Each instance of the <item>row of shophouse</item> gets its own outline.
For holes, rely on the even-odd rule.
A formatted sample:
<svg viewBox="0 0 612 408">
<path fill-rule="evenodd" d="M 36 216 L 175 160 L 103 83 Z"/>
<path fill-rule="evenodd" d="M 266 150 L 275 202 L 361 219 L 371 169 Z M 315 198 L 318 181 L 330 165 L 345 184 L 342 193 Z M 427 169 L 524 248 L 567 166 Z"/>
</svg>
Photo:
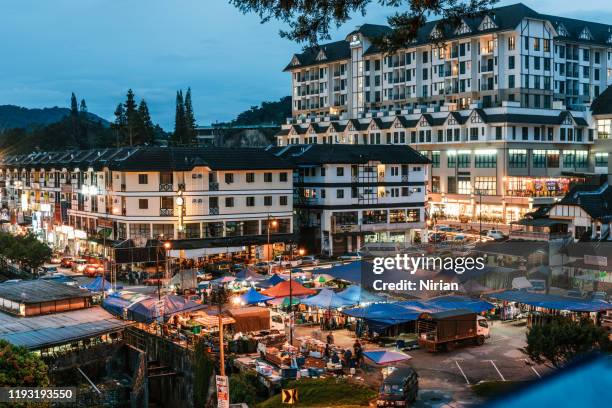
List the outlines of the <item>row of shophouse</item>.
<svg viewBox="0 0 612 408">
<path fill-rule="evenodd" d="M 3 228 L 15 231 L 30 229 L 57 248 L 72 253 L 104 253 L 113 246 L 134 247 L 153 247 L 169 241 L 174 256 L 197 258 L 226 253 L 239 253 L 253 259 L 267 259 L 287 251 L 300 241 L 300 231 L 310 229 L 311 235 L 301 241 L 313 251 L 337 255 L 357 248 L 369 240 L 387 240 L 410 241 L 425 224 L 425 188 L 429 160 L 412 149 L 401 146 L 382 146 L 372 149 L 346 145 L 337 147 L 330 155 L 315 146 L 293 149 L 269 148 L 187 148 L 133 147 L 79 151 L 37 152 L 25 155 L 9 155 L 1 157 L 0 178 Z"/>
</svg>

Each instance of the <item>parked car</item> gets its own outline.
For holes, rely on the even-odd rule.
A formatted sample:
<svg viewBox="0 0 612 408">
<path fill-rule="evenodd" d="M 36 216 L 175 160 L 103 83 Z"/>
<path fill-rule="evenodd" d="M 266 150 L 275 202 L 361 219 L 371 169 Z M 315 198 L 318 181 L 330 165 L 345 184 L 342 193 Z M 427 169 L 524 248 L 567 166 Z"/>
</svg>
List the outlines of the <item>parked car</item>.
<svg viewBox="0 0 612 408">
<path fill-rule="evenodd" d="M 583 295 L 580 289 L 572 289 L 568 290 L 566 295 L 567 297 L 582 298 L 583 296 Z"/>
<path fill-rule="evenodd" d="M 272 262 L 268 261 L 261 261 L 254 264 L 254 269 L 255 267 L 256 271 L 263 273 L 267 273 L 270 269 L 272 265 Z"/>
<path fill-rule="evenodd" d="M 61 264 L 62 260 L 61 256 L 57 255 L 58 254 L 53 254 L 49 261 L 50 264 Z"/>
<path fill-rule="evenodd" d="M 273 261 L 273 265 L 276 265 L 284 267 L 294 267 L 300 265 L 301 265 L 301 259 L 293 259 L 289 256 L 285 255 L 279 255 L 275 257 Z"/>
<path fill-rule="evenodd" d="M 379 391 L 376 405 L 379 407 L 389 407 L 406 406 L 410 403 L 416 400 L 418 392 L 418 375 L 414 369 L 407 367 L 395 369 L 388 377 L 384 379 Z"/>
<path fill-rule="evenodd" d="M 306 255 L 308 256 L 303 256 L 301 259 L 301 266 L 315 266 L 319 264 L 319 260 L 314 256 L 310 255 Z"/>
<path fill-rule="evenodd" d="M 428 242 L 436 243 L 441 242 L 446 240 L 446 235 L 441 233 L 435 232 L 437 233 L 432 233 L 428 234 Z"/>
<path fill-rule="evenodd" d="M 66 268 L 71 268 L 74 260 L 72 257 L 63 257 L 60 262 L 60 266 Z"/>
<path fill-rule="evenodd" d="M 104 266 L 99 264 L 87 264 L 85 268 L 84 273 L 89 276 L 93 276 L 100 275 L 104 273 Z"/>
<path fill-rule="evenodd" d="M 499 230 L 495 230 L 494 229 L 487 231 L 487 232 L 486 236 L 495 240 L 500 240 L 505 238 L 505 235 Z"/>
<path fill-rule="evenodd" d="M 352 261 L 361 260 L 362 258 L 362 254 L 359 252 L 348 252 L 338 257 L 339 260 L 346 261 Z"/>
<path fill-rule="evenodd" d="M 406 342 L 403 349 L 405 351 L 411 351 L 416 350 L 420 348 L 418 341 L 418 340 L 414 339 L 416 340 L 411 340 Z"/>
<path fill-rule="evenodd" d="M 591 293 L 591 296 L 592 300 L 596 300 L 607 301 L 608 297 L 606 292 L 602 291 L 595 291 Z"/>
<path fill-rule="evenodd" d="M 56 266 L 43 266 L 41 267 L 40 268 L 40 273 L 41 275 L 46 274 L 51 274 L 59 272 Z"/>
<path fill-rule="evenodd" d="M 83 273 L 84 272 L 86 268 L 88 263 L 87 260 L 83 259 L 76 259 L 74 260 L 73 260 L 71 268 L 72 268 L 73 272 Z"/>
</svg>

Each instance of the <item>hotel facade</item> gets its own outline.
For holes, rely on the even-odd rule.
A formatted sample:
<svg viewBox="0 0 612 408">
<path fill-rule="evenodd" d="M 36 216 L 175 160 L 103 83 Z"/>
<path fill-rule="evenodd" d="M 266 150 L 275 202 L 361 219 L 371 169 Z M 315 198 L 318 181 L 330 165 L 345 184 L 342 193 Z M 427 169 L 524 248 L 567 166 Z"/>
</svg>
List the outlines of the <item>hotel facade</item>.
<svg viewBox="0 0 612 408">
<path fill-rule="evenodd" d="M 285 243 L 294 241 L 293 210 L 293 181 L 291 164 L 261 149 L 125 147 L 127 148 L 39 153 L 3 157 L 0 166 L 0 197 L 2 204 L 2 218 L 15 228 L 19 225 L 31 226 L 37 234 L 60 249 L 68 248 L 73 253 L 103 253 L 101 246 L 112 246 L 128 240 L 133 247 L 144 247 L 160 241 L 171 241 L 173 256 L 195 258 L 222 253 L 244 253 L 264 259 L 272 248 L 282 252 Z"/>
<path fill-rule="evenodd" d="M 572 185 L 600 173 L 607 173 L 609 152 L 592 148 L 609 135 L 593 119 L 588 106 L 612 83 L 612 26 L 541 14 L 521 4 L 493 9 L 483 17 L 464 20 L 454 32 L 442 32 L 435 21 L 425 24 L 413 44 L 392 55 L 381 53 L 372 43 L 372 39 L 389 31 L 389 27 L 366 24 L 351 32 L 344 40 L 311 48 L 293 56 L 285 70 L 291 72 L 293 116 L 276 136 L 278 146 L 298 144 L 375 144 L 408 145 L 429 157 L 432 163 L 427 186 L 429 213 L 438 220 L 474 221 L 481 218 L 486 222 L 507 224 L 517 220 L 535 207 L 553 202 L 567 193 Z"/>
</svg>

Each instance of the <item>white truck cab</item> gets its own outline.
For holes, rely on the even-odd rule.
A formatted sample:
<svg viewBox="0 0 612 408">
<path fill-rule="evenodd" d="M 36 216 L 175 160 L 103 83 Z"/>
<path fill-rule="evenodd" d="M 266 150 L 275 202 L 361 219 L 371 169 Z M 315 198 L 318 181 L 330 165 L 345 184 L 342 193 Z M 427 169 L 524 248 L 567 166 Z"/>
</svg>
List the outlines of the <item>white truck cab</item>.
<svg viewBox="0 0 612 408">
<path fill-rule="evenodd" d="M 490 336 L 490 330 L 487 318 L 483 316 L 477 316 L 477 335 L 480 336 L 484 336 L 485 338 L 489 338 Z"/>
</svg>

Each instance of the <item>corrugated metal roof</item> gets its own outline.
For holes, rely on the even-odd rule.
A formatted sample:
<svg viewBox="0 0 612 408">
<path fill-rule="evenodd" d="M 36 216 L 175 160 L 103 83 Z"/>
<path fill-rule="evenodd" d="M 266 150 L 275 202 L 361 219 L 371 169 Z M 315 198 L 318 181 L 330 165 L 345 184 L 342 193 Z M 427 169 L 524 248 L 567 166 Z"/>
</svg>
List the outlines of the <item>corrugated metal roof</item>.
<svg viewBox="0 0 612 408">
<path fill-rule="evenodd" d="M 39 349 L 56 345 L 65 344 L 82 339 L 117 331 L 134 323 L 117 319 L 100 307 L 96 306 L 91 308 L 55 314 L 30 317 L 17 317 L 6 314 L 0 312 L 0 338 L 13 344 L 31 349 Z"/>
</svg>

